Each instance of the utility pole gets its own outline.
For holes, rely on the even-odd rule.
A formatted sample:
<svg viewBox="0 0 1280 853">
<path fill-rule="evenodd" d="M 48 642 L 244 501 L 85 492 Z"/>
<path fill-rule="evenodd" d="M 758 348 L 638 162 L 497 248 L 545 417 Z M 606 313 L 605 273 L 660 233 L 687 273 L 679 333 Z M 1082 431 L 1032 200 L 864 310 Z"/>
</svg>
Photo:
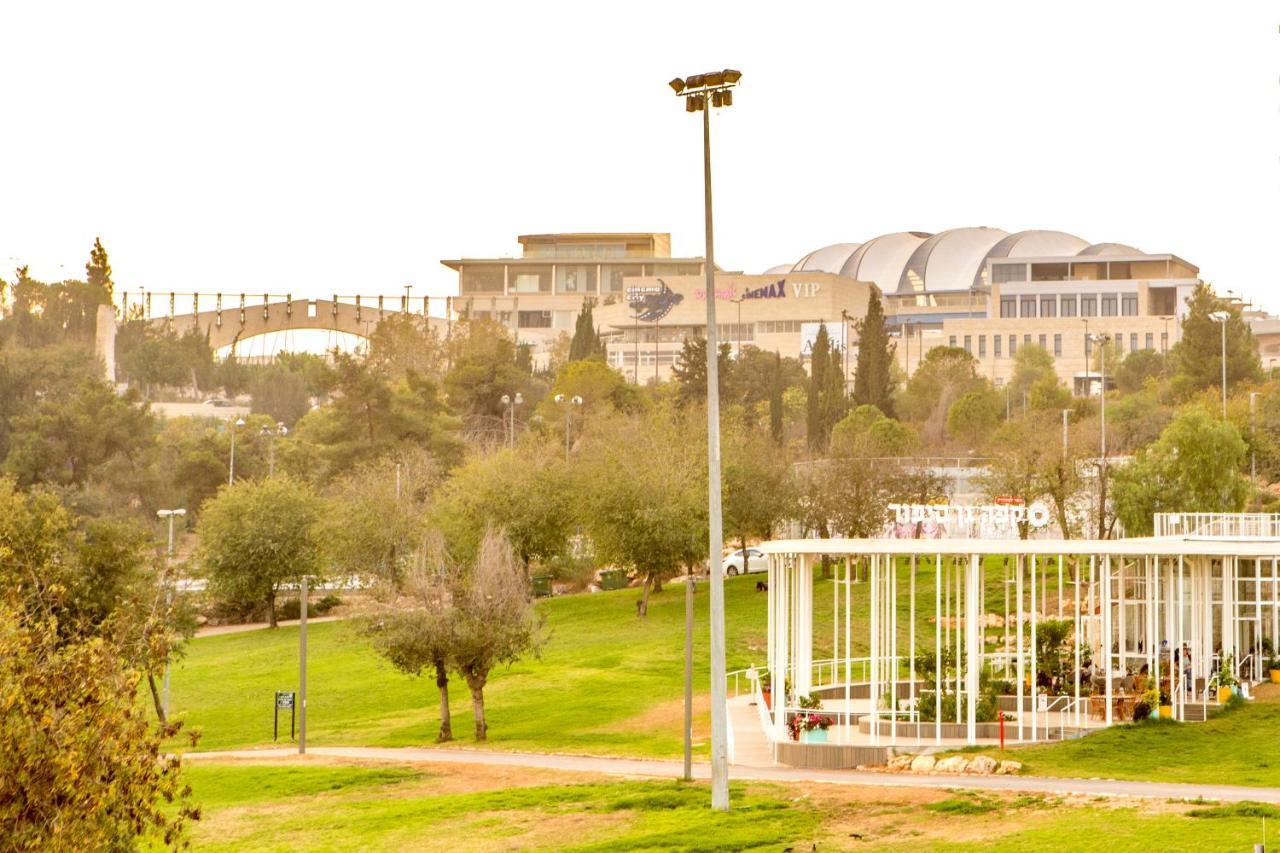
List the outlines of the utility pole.
<svg viewBox="0 0 1280 853">
<path fill-rule="evenodd" d="M 173 589 L 173 579 L 168 576 L 172 561 L 174 550 L 174 517 L 183 517 L 186 513 L 185 507 L 175 509 L 162 509 L 157 511 L 157 516 L 168 520 L 168 541 L 166 553 L 166 616 L 172 605 Z M 170 679 L 170 666 L 166 655 L 165 669 L 163 680 L 163 688 L 162 707 L 166 721 L 169 713 Z"/>
<path fill-rule="evenodd" d="M 234 477 L 236 434 L 236 428 L 244 426 L 246 422 L 241 418 L 237 418 L 233 423 L 231 429 L 230 453 L 229 466 L 229 485 L 234 485 Z"/>
<path fill-rule="evenodd" d="M 298 746 L 299 754 L 305 754 L 306 748 L 307 702 L 307 624 L 308 578 L 304 575 L 301 580 L 300 599 L 299 672 L 299 732 Z"/>
<path fill-rule="evenodd" d="M 1227 324 L 1231 316 L 1229 312 L 1221 310 L 1208 314 L 1209 318 L 1221 324 L 1221 392 L 1222 416 L 1225 421 L 1227 417 L 1227 365 L 1226 332 Z"/>
</svg>

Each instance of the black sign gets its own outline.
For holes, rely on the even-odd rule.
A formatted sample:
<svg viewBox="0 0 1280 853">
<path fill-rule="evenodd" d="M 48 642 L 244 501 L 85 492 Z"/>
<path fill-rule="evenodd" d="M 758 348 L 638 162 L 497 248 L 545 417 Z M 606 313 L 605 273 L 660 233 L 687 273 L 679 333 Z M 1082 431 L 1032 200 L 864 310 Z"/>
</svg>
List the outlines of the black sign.
<svg viewBox="0 0 1280 853">
<path fill-rule="evenodd" d="M 291 692 L 278 692 L 275 694 L 276 700 L 276 708 L 282 710 L 289 710 L 294 709 L 295 693 Z"/>
</svg>

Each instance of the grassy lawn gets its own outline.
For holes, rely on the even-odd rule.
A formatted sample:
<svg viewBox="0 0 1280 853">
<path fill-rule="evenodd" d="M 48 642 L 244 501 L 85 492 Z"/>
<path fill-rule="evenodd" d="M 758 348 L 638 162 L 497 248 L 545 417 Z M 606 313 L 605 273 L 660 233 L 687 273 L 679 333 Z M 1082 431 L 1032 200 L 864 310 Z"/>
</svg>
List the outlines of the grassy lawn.
<svg viewBox="0 0 1280 853">
<path fill-rule="evenodd" d="M 654 757 L 678 756 L 683 684 L 683 585 L 673 585 L 651 598 L 648 618 L 635 618 L 636 590 L 559 597 L 539 603 L 550 635 L 541 656 L 495 672 L 486 693 L 492 747 Z M 430 744 L 437 730 L 438 696 L 432 680 L 402 675 L 374 654 L 348 623 L 328 622 L 309 626 L 309 740 L 316 745 L 404 746 Z M 270 744 L 274 690 L 296 690 L 298 631 L 294 627 L 197 638 L 172 675 L 172 708 L 202 734 L 201 750 Z M 765 662 L 766 596 L 754 588 L 759 575 L 726 579 L 727 666 L 731 670 Z M 696 690 L 701 700 L 695 733 L 708 731 L 707 584 L 697 585 Z M 832 583 L 817 578 L 814 593 L 814 658 L 831 656 Z M 932 565 L 920 564 L 917 577 L 918 639 L 922 649 L 932 643 L 933 629 L 925 620 L 933 614 L 934 576 Z M 473 722 L 465 686 L 455 679 L 452 692 L 455 736 L 467 743 Z M 855 654 L 864 654 L 869 601 L 865 585 L 854 585 Z M 1001 570 L 993 567 L 988 576 L 988 610 L 1002 612 Z M 906 567 L 901 574 L 901 647 L 905 658 L 908 630 Z"/>
<path fill-rule="evenodd" d="M 1271 747 L 1280 729 L 1280 685 L 1263 685 L 1255 694 L 1256 700 L 1231 708 L 1203 723 L 1177 723 L 1170 721 L 1152 721 L 1116 726 L 1078 739 L 1056 744 L 1024 747 L 1002 754 L 1023 762 L 1026 774 L 1066 777 L 1094 777 L 1135 780 L 1280 787 L 1280 758 Z M 998 750 L 978 750 L 988 755 L 1001 756 Z"/>
<path fill-rule="evenodd" d="M 811 785 L 734 784 L 731 813 L 711 813 L 705 785 L 655 781 L 617 781 L 588 776 L 567 780 L 548 771 L 443 765 L 379 767 L 309 761 L 304 764 L 196 764 L 185 771 L 205 814 L 191 832 L 196 850 L 374 850 L 445 849 L 461 851 L 498 849 L 599 851 L 618 850 L 787 850 L 960 850 L 1031 851 L 1147 849 L 1246 849 L 1261 838 L 1261 817 L 1280 817 L 1275 808 L 1246 804 L 1235 806 L 969 794 L 943 791 Z"/>
</svg>

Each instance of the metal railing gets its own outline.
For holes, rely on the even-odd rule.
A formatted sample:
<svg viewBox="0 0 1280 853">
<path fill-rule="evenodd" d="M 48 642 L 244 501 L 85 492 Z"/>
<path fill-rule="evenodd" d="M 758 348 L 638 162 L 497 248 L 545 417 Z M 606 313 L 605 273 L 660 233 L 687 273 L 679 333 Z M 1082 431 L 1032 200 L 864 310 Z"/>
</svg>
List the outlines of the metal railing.
<svg viewBox="0 0 1280 853">
<path fill-rule="evenodd" d="M 1153 532 L 1155 536 L 1193 536 L 1259 538 L 1280 538 L 1280 514 L 1270 513 L 1171 512 L 1154 514 Z"/>
</svg>

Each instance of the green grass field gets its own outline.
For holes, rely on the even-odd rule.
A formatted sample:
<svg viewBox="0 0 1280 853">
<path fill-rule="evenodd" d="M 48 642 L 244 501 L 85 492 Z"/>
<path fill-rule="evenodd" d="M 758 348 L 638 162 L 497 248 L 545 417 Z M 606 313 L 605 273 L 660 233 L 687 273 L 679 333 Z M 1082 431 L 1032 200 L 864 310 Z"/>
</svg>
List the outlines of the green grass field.
<svg viewBox="0 0 1280 853">
<path fill-rule="evenodd" d="M 1251 804 L 1221 807 L 1179 803 L 1141 803 L 881 788 L 874 789 L 768 784 L 734 784 L 729 814 L 711 813 L 705 785 L 654 781 L 617 781 L 586 778 L 566 782 L 525 770 L 517 780 L 478 767 L 377 767 L 309 762 L 305 764 L 198 764 L 185 770 L 205 815 L 191 830 L 195 848 L 205 850 L 489 850 L 496 849 L 600 851 L 623 850 L 812 850 L 885 850 L 1104 851 L 1150 849 L 1247 849 L 1262 838 L 1262 817 L 1280 817 L 1276 808 Z"/>
</svg>

